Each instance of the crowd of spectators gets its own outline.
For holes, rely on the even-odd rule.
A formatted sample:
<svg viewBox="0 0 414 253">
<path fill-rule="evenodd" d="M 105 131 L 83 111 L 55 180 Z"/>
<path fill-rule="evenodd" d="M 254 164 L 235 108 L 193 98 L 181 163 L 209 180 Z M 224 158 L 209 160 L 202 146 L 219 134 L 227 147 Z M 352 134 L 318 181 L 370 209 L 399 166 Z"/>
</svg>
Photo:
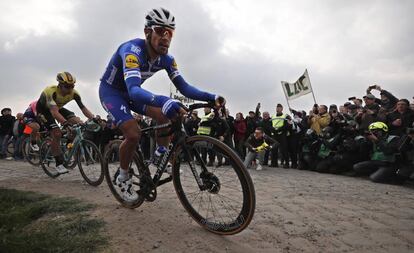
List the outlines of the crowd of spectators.
<svg viewBox="0 0 414 253">
<path fill-rule="evenodd" d="M 413 160 L 414 118 L 414 96 L 412 102 L 406 99 L 396 98 L 393 94 L 377 85 L 368 86 L 366 93 L 362 98 L 352 97 L 343 104 L 320 105 L 316 104 L 308 111 L 290 108 L 286 109 L 280 104 L 276 104 L 274 114 L 269 111 L 261 111 L 260 103 L 244 117 L 242 112 L 237 112 L 233 118 L 228 110 L 216 114 L 207 108 L 201 115 L 195 110 L 185 121 L 185 129 L 190 136 L 199 134 L 212 136 L 225 143 L 237 153 L 248 168 L 256 167 L 259 171 L 266 166 L 318 171 L 322 173 L 338 173 L 350 175 L 369 175 L 374 182 L 401 182 L 414 176 Z M 24 135 L 24 117 L 20 112 L 14 117 L 10 108 L 3 108 L 0 114 L 0 158 L 6 158 L 8 146 L 13 142 L 14 152 L 8 159 L 23 159 L 20 146 Z M 98 133 L 89 133 L 88 138 L 92 140 L 104 151 L 105 146 L 113 139 L 119 137 L 121 133 L 108 117 L 101 121 L 102 130 Z M 146 159 L 151 159 L 156 147 L 154 132 L 141 135 L 140 147 Z M 202 154 L 207 166 L 219 166 L 229 164 L 210 150 Z M 141 128 L 155 125 L 156 121 L 138 114 L 133 114 Z M 378 99 L 371 91 L 379 91 Z"/>
</svg>

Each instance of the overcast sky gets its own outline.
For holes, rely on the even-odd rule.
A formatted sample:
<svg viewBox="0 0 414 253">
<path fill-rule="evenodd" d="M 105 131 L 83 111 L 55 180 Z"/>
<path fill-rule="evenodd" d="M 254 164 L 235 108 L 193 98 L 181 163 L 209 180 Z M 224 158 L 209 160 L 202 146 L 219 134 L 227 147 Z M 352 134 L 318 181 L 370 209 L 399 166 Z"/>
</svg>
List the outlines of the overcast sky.
<svg viewBox="0 0 414 253">
<path fill-rule="evenodd" d="M 144 16 L 150 8 L 162 6 L 170 10 L 176 17 L 177 28 L 169 52 L 175 57 L 181 73 L 187 81 L 202 89 L 226 96 L 231 113 L 252 111 L 258 102 L 262 102 L 262 109 L 274 113 L 276 103 L 286 104 L 280 81 L 294 82 L 307 67 L 317 101 L 321 104 L 342 103 L 350 96 L 361 96 L 369 85 L 375 82 L 399 97 L 412 98 L 414 89 L 414 1 L 306 1 L 192 0 L 171 1 L 107 0 L 1 0 L 0 8 L 0 107 L 12 107 L 14 113 L 24 111 L 30 102 L 38 98 L 44 86 L 55 84 L 56 72 L 68 71 L 74 74 L 77 79 L 76 87 L 86 104 L 94 113 L 104 115 L 98 96 L 99 80 L 111 56 L 120 44 L 130 39 L 143 36 Z M 161 71 L 143 84 L 143 88 L 159 94 L 168 95 L 170 82 L 165 71 Z M 292 107 L 309 110 L 313 102 L 312 96 L 308 95 L 291 102 Z M 71 102 L 67 107 L 79 113 L 75 103 Z"/>
</svg>

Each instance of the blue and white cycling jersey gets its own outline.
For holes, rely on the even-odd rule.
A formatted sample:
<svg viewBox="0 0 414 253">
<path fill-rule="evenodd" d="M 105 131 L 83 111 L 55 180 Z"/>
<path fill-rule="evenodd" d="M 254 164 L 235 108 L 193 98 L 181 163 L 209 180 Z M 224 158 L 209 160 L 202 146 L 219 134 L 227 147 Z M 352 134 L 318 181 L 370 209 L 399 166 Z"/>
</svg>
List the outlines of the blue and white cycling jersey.
<svg viewBox="0 0 414 253">
<path fill-rule="evenodd" d="M 149 57 L 147 54 L 145 40 L 137 38 L 121 44 L 112 57 L 101 80 L 101 88 L 110 87 L 120 91 L 127 92 L 131 101 L 137 103 L 161 107 L 169 97 L 155 95 L 147 90 L 141 88 L 141 85 L 149 78 L 158 71 L 164 69 L 167 71 L 170 79 L 183 95 L 192 99 L 203 101 L 210 101 L 215 99 L 215 95 L 207 92 L 201 91 L 186 82 L 179 72 L 174 57 L 168 54 L 159 56 L 154 62 L 150 62 Z"/>
</svg>

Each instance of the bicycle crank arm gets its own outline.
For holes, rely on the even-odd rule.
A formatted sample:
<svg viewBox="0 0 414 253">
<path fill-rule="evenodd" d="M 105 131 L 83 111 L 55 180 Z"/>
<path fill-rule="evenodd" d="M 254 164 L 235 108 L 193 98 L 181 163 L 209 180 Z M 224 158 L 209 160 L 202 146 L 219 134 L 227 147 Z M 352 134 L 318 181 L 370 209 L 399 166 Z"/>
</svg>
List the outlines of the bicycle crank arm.
<svg viewBox="0 0 414 253">
<path fill-rule="evenodd" d="M 159 181 L 157 185 L 157 187 L 158 187 L 164 184 L 172 181 L 172 176 L 170 176 L 166 178 Z"/>
</svg>

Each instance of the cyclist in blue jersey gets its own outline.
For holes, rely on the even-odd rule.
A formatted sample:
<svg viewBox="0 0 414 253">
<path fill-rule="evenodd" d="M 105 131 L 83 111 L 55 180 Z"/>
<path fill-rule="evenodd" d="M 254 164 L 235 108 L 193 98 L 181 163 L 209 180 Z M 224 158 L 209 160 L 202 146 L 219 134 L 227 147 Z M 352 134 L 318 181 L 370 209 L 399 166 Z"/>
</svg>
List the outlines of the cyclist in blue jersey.
<svg viewBox="0 0 414 253">
<path fill-rule="evenodd" d="M 172 82 L 183 95 L 192 99 L 203 101 L 215 101 L 215 105 L 219 107 L 225 105 L 225 99 L 221 96 L 202 91 L 187 83 L 179 72 L 174 57 L 167 53 L 175 30 L 175 17 L 167 10 L 163 8 L 151 9 L 146 16 L 144 32 L 145 39 L 136 38 L 120 45 L 112 57 L 101 80 L 99 94 L 102 105 L 111 116 L 124 135 L 124 140 L 120 146 L 120 173 L 116 180 L 117 185 L 122 193 L 125 200 L 130 201 L 135 201 L 139 197 L 133 188 L 132 181 L 128 172 L 128 168 L 137 144 L 140 138 L 140 130 L 138 124 L 131 115 L 131 111 L 151 117 L 159 124 L 163 124 L 185 113 L 177 101 L 166 96 L 154 94 L 141 87 L 144 81 L 160 70 L 166 70 Z M 167 147 L 169 142 L 168 137 L 157 138 L 158 147 Z"/>
</svg>

